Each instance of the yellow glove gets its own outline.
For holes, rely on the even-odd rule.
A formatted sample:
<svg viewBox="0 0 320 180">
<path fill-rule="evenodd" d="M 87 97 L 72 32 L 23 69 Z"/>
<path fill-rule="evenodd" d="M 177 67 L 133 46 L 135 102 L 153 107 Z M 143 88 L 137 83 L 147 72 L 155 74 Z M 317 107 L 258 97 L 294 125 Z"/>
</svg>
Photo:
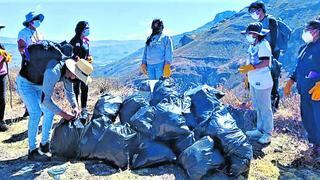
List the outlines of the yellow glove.
<svg viewBox="0 0 320 180">
<path fill-rule="evenodd" d="M 245 74 L 249 72 L 250 71 L 254 70 L 255 69 L 253 65 L 249 64 L 251 65 L 248 65 L 242 66 L 238 69 L 241 74 Z"/>
<path fill-rule="evenodd" d="M 313 88 L 309 91 L 309 94 L 313 95 L 312 96 L 312 100 L 316 101 L 320 101 L 320 82 L 317 82 Z"/>
<path fill-rule="evenodd" d="M 247 91 L 249 88 L 248 76 L 246 76 L 244 80 L 244 87 Z"/>
<path fill-rule="evenodd" d="M 284 94 L 286 97 L 290 96 L 292 87 L 295 82 L 291 79 L 287 81 L 285 86 L 284 89 Z"/>
<path fill-rule="evenodd" d="M 170 77 L 171 75 L 171 67 L 170 69 L 171 65 L 169 64 L 165 64 L 163 72 L 163 77 Z"/>
<path fill-rule="evenodd" d="M 0 54 L 3 58 L 4 61 L 9 62 L 12 60 L 12 55 L 6 52 L 5 50 L 1 49 L 0 50 Z"/>
<path fill-rule="evenodd" d="M 147 72 L 147 68 L 146 64 L 141 64 L 140 69 L 143 74 L 147 75 L 148 73 Z"/>
<path fill-rule="evenodd" d="M 93 60 L 93 58 L 90 54 L 87 58 L 87 61 L 92 64 Z"/>
</svg>

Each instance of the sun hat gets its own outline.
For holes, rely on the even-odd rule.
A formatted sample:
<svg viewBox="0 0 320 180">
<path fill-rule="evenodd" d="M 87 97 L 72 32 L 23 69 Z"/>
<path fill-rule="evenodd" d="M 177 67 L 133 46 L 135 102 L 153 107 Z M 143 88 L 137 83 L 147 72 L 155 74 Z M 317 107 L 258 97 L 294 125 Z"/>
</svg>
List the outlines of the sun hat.
<svg viewBox="0 0 320 180">
<path fill-rule="evenodd" d="M 80 60 L 76 61 L 72 59 L 67 59 L 65 62 L 66 66 L 70 72 L 74 74 L 76 77 L 87 85 L 92 81 L 92 77 L 91 79 L 90 75 L 93 71 L 93 66 L 87 61 L 83 59 L 78 59 Z"/>
<path fill-rule="evenodd" d="M 28 26 L 28 24 L 32 21 L 38 19 L 36 20 L 40 20 L 41 23 L 44 19 L 44 15 L 42 14 L 37 14 L 33 11 L 31 12 L 29 12 L 26 16 L 25 14 L 25 19 L 26 19 L 23 23 L 24 26 Z"/>
<path fill-rule="evenodd" d="M 266 29 L 265 30 L 262 26 L 262 23 L 258 22 L 254 23 L 250 23 L 246 29 L 247 30 L 241 31 L 241 34 L 245 34 L 252 33 L 262 36 L 264 36 L 270 32 L 270 30 Z"/>
</svg>

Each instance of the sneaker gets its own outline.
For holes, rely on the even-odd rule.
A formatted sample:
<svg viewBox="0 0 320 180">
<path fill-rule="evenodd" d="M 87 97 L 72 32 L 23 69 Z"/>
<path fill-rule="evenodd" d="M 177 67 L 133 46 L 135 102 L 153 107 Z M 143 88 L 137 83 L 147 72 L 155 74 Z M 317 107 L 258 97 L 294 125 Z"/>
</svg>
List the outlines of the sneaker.
<svg viewBox="0 0 320 180">
<path fill-rule="evenodd" d="M 0 123 L 0 132 L 4 132 L 8 130 L 9 128 L 9 127 L 4 120 L 1 120 Z"/>
<path fill-rule="evenodd" d="M 47 155 L 42 153 L 39 149 L 39 148 L 34 149 L 36 150 L 29 151 L 28 155 L 28 159 L 32 161 L 45 162 L 46 162 L 51 160 L 51 157 Z"/>
<path fill-rule="evenodd" d="M 22 117 L 23 118 L 25 119 L 26 118 L 29 116 L 28 110 L 26 109 L 25 108 L 25 112 Z"/>
<path fill-rule="evenodd" d="M 50 148 L 48 147 L 50 147 L 49 143 L 47 143 L 44 145 L 43 146 L 40 142 L 40 149 L 42 153 L 49 153 L 50 152 Z"/>
<path fill-rule="evenodd" d="M 259 138 L 263 136 L 262 132 L 261 131 L 256 129 L 257 130 L 246 131 L 246 133 L 245 134 L 250 137 L 255 137 Z"/>
<path fill-rule="evenodd" d="M 271 141 L 271 135 L 267 134 L 263 134 L 263 136 L 257 141 L 261 144 L 269 144 Z"/>
</svg>

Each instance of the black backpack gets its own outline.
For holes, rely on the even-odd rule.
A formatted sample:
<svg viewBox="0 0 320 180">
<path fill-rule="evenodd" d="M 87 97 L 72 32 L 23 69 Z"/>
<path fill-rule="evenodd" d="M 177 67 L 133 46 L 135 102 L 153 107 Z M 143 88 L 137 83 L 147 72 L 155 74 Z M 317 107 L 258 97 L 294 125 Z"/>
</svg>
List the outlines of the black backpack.
<svg viewBox="0 0 320 180">
<path fill-rule="evenodd" d="M 56 60 L 61 61 L 63 60 L 71 57 L 73 53 L 73 49 L 72 45 L 71 45 L 65 41 L 61 43 L 57 43 L 50 41 L 41 41 L 40 43 L 34 44 L 29 46 L 26 51 L 26 58 L 28 63 L 27 63 L 25 71 L 25 75 L 28 80 L 33 83 L 40 85 L 42 85 L 45 71 L 48 63 L 52 60 Z"/>
</svg>

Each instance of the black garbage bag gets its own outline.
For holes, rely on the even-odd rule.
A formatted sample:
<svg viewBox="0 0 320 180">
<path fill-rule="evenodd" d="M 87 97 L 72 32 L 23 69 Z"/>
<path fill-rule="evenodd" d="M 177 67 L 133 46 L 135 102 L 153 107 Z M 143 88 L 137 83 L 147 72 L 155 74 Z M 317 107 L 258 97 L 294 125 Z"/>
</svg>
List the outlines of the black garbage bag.
<svg viewBox="0 0 320 180">
<path fill-rule="evenodd" d="M 192 133 L 186 136 L 182 136 L 177 139 L 174 143 L 173 145 L 173 149 L 174 151 L 177 155 L 178 156 L 186 149 L 192 145 L 193 145 L 195 141 L 194 134 L 195 133 L 191 132 Z"/>
<path fill-rule="evenodd" d="M 84 128 L 79 119 L 78 119 L 74 121 L 67 121 L 63 119 L 57 124 L 57 125 L 54 130 L 50 146 L 51 152 L 53 156 L 57 156 L 67 158 L 76 158 L 80 141 L 80 137 L 82 132 Z"/>
<path fill-rule="evenodd" d="M 169 147 L 164 144 L 160 142 L 147 141 L 143 141 L 139 146 L 139 148 L 138 153 L 137 153 L 133 156 L 131 169 L 132 168 L 133 169 L 142 168 L 162 163 L 168 163 L 176 161 L 176 157 L 175 155 Z"/>
<path fill-rule="evenodd" d="M 162 77 L 155 85 L 154 90 L 152 94 L 152 97 L 150 103 L 151 106 L 155 106 L 162 100 L 167 97 L 171 95 L 172 96 L 177 96 L 181 95 L 178 92 L 178 88 L 176 84 L 172 78 L 164 78 Z"/>
<path fill-rule="evenodd" d="M 190 128 L 188 129 L 192 130 L 198 125 L 197 121 L 192 113 L 191 112 L 189 113 L 183 113 L 183 115 L 186 120 L 186 125 Z"/>
<path fill-rule="evenodd" d="M 223 93 L 219 91 L 212 87 L 205 85 L 198 87 L 194 89 L 188 90 L 190 91 L 185 92 L 185 95 L 191 97 L 191 111 L 198 123 L 200 123 L 204 121 L 209 119 L 215 108 L 220 105 L 219 99 L 223 97 L 224 95 Z"/>
<path fill-rule="evenodd" d="M 191 132 L 186 124 L 185 118 L 183 116 L 181 107 L 177 106 L 175 103 L 175 99 L 169 98 L 164 98 L 156 107 L 155 120 L 152 123 L 152 133 L 155 139 L 162 141 L 168 141 L 175 140 L 182 136 L 185 136 L 191 134 Z"/>
<path fill-rule="evenodd" d="M 249 144 L 245 134 L 243 133 L 241 129 L 237 127 L 236 121 L 231 116 L 226 107 L 222 106 L 221 105 L 220 109 L 215 112 L 210 119 L 209 124 L 207 127 L 207 134 L 214 138 L 215 138 L 217 146 L 230 161 L 229 167 L 230 175 L 237 176 L 249 170 L 249 165 L 251 160 L 253 156 L 252 146 Z"/>
<path fill-rule="evenodd" d="M 186 170 L 188 175 L 192 180 L 196 180 L 200 179 L 204 176 L 210 172 L 214 172 L 214 171 L 219 169 L 224 163 L 224 159 L 219 150 L 215 149 L 214 148 L 214 143 L 213 139 L 208 136 L 203 137 L 203 138 L 196 142 L 181 153 L 178 160 L 179 164 Z"/>
<path fill-rule="evenodd" d="M 241 130 L 246 131 L 254 129 L 255 126 L 256 128 L 257 119 L 257 115 L 256 111 L 248 109 L 244 109 L 232 107 L 230 104 L 227 108 L 231 115 L 236 121 L 237 125 Z"/>
<path fill-rule="evenodd" d="M 131 128 L 138 132 L 142 135 L 148 137 L 152 137 L 152 131 L 151 133 L 152 127 L 152 122 L 155 118 L 155 108 L 150 106 L 147 106 L 140 108 L 131 118 L 129 122 Z"/>
<path fill-rule="evenodd" d="M 116 96 L 116 97 L 109 94 L 102 95 L 95 105 L 94 111 L 92 119 L 93 119 L 97 118 L 101 116 L 105 116 L 109 118 L 110 120 L 114 122 L 119 112 L 122 101 L 122 98 L 118 96 Z"/>
<path fill-rule="evenodd" d="M 97 143 L 94 154 L 95 158 L 103 160 L 110 162 L 120 168 L 124 169 L 128 167 L 129 160 L 131 159 L 136 150 L 138 146 L 138 136 L 136 132 L 130 128 L 128 124 L 122 125 L 118 125 L 110 124 L 102 136 Z"/>
<path fill-rule="evenodd" d="M 103 136 L 108 127 L 112 122 L 110 119 L 105 116 L 101 116 L 101 117 L 91 120 L 91 121 L 85 128 L 82 133 L 80 142 L 79 146 L 78 157 L 85 159 L 90 159 L 95 158 L 95 153 L 98 143 Z"/>
<path fill-rule="evenodd" d="M 122 124 L 123 124 L 127 123 L 134 114 L 142 107 L 149 105 L 147 101 L 140 95 L 133 95 L 125 99 L 120 108 L 120 114 L 119 112 L 120 118 L 120 120 Z"/>
</svg>

